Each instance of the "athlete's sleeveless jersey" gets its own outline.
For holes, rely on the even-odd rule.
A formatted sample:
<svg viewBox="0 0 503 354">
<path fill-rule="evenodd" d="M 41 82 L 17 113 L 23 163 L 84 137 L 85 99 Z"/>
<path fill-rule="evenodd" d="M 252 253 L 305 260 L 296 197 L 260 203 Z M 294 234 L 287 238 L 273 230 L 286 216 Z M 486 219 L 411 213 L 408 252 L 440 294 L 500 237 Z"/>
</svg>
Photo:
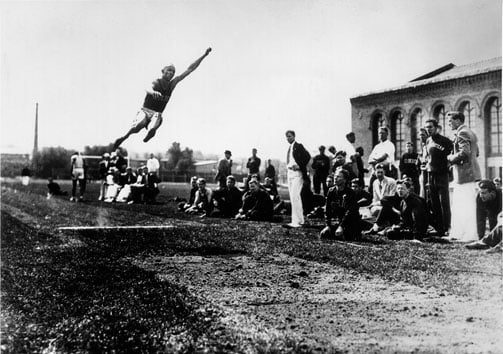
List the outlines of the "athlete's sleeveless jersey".
<svg viewBox="0 0 503 354">
<path fill-rule="evenodd" d="M 170 98 L 172 92 L 171 81 L 166 89 L 161 85 L 161 81 L 162 80 L 158 79 L 153 82 L 153 89 L 161 93 L 162 95 L 161 97 L 157 98 L 147 93 L 145 97 L 143 107 L 153 110 L 153 111 L 162 113 L 166 106 Z"/>
<path fill-rule="evenodd" d="M 71 157 L 72 167 L 75 168 L 84 168 L 84 161 L 82 157 L 83 156 L 78 155 L 74 155 Z"/>
</svg>

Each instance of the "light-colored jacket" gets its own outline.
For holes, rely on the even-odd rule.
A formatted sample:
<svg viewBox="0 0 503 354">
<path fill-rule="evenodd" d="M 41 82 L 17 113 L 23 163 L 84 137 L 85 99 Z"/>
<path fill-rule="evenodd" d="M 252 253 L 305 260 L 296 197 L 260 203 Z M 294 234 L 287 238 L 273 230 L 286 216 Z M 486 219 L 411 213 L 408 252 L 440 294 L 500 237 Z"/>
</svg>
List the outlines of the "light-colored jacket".
<svg viewBox="0 0 503 354">
<path fill-rule="evenodd" d="M 477 160 L 479 153 L 478 140 L 474 132 L 464 124 L 459 126 L 456 132 L 454 140 L 454 145 L 452 157 L 449 159 L 454 166 L 455 164 L 454 173 L 454 181 L 460 184 L 473 182 L 481 179 L 480 167 Z"/>
</svg>

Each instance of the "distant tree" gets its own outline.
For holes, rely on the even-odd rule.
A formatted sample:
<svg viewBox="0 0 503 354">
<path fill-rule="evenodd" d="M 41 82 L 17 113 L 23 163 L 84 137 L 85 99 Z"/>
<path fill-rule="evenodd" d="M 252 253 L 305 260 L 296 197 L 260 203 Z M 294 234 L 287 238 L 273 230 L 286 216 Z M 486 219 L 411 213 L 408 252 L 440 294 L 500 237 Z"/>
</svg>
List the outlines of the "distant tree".
<svg viewBox="0 0 503 354">
<path fill-rule="evenodd" d="M 111 143 L 107 145 L 101 145 L 85 146 L 84 149 L 83 153 L 84 155 L 88 155 L 101 156 L 106 152 L 110 153 L 114 151 L 114 145 L 115 144 Z M 121 147 L 120 146 L 121 153 L 124 157 L 128 155 L 128 154 L 127 150 Z"/>
<path fill-rule="evenodd" d="M 185 175 L 192 172 L 194 168 L 193 151 L 186 147 L 183 151 L 181 148 L 179 142 L 173 142 L 171 147 L 167 150 L 167 161 L 166 166 L 168 170 L 174 171 L 178 174 Z"/>
<path fill-rule="evenodd" d="M 70 159 L 73 152 L 62 147 L 45 147 L 34 155 L 33 160 L 34 175 L 41 178 L 55 177 L 60 178 L 66 178 L 70 177 Z"/>
</svg>

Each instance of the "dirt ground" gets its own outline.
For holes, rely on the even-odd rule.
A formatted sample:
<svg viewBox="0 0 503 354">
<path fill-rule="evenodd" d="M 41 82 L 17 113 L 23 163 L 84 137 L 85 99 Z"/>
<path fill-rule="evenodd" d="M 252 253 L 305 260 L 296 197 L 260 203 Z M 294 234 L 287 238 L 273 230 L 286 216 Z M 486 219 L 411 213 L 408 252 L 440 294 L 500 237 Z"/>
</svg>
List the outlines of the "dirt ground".
<svg viewBox="0 0 503 354">
<path fill-rule="evenodd" d="M 471 296 L 448 291 L 441 285 L 416 286 L 413 281 L 393 281 L 371 273 L 362 273 L 321 260 L 295 257 L 277 250 L 270 254 L 247 252 L 201 254 L 181 248 L 176 252 L 149 254 L 142 257 L 124 257 L 124 261 L 155 274 L 159 280 L 187 287 L 190 292 L 220 313 L 219 326 L 242 344 L 242 352 L 282 352 L 293 342 L 302 344 L 297 351 L 315 352 L 378 353 L 503 353 L 503 293 L 501 269 L 501 255 L 487 255 L 498 264 L 495 269 L 473 268 L 473 272 L 468 272 L 458 275 L 466 278 L 467 288 L 480 286 L 481 292 Z M 1 209 L 24 223 L 40 229 L 48 228 L 65 236 L 69 244 L 80 242 L 73 232 L 56 231 L 56 227 L 86 225 L 81 217 L 73 224 L 63 217 L 55 224 L 60 208 L 74 205 L 65 200 L 45 201 L 42 196 L 36 200 L 48 208 L 37 214 L 31 208 L 17 204 L 12 196 L 14 188 L 5 191 Z M 87 225 L 115 225 L 115 214 L 131 215 L 130 211 L 111 208 L 96 209 L 96 205 L 78 205 L 92 215 Z M 208 220 L 175 218 L 162 218 L 162 224 L 181 229 L 196 225 L 208 225 Z M 287 240 L 292 235 L 281 230 L 280 225 L 267 224 L 268 232 Z M 379 252 L 380 245 L 348 243 L 344 247 Z M 222 221 L 222 227 L 231 227 L 236 221 Z M 149 224 L 156 224 L 161 221 L 150 215 Z M 170 341 L 175 351 L 177 338 L 171 336 Z M 461 261 L 453 254 L 452 265 Z"/>
</svg>

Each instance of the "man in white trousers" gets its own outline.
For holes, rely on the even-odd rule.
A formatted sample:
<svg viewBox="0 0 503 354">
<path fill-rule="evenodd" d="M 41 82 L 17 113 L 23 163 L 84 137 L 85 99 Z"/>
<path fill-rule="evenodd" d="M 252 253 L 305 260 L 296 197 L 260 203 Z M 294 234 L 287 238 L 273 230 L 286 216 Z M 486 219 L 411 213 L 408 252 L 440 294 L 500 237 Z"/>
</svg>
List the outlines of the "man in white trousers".
<svg viewBox="0 0 503 354">
<path fill-rule="evenodd" d="M 304 182 L 309 180 L 307 173 L 307 166 L 311 157 L 308 151 L 303 146 L 303 145 L 295 141 L 295 132 L 289 129 L 285 134 L 289 146 L 287 154 L 287 176 L 290 199 L 292 210 L 292 219 L 290 224 L 284 225 L 287 228 L 296 228 L 301 227 L 304 222 L 303 208 L 302 204 L 301 193 Z"/>
</svg>

